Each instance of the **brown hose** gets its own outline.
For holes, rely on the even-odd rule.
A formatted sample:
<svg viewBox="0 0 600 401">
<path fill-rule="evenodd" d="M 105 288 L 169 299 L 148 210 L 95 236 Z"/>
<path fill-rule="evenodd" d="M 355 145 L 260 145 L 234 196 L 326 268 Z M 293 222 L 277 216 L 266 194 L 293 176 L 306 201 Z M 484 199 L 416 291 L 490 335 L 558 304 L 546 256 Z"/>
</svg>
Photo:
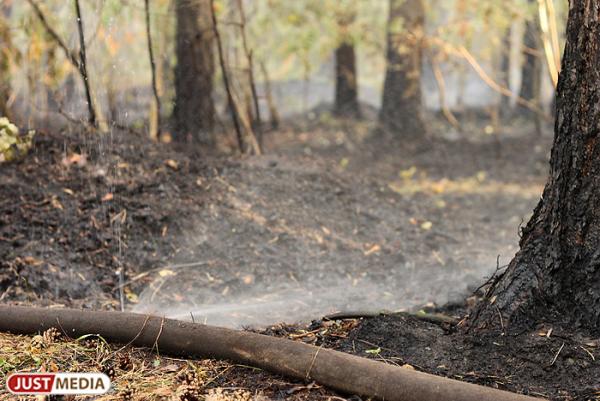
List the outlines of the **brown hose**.
<svg viewBox="0 0 600 401">
<path fill-rule="evenodd" d="M 52 327 L 62 330 L 72 337 L 93 333 L 111 341 L 145 347 L 157 346 L 160 352 L 172 355 L 224 359 L 261 368 L 271 372 L 302 380 L 313 380 L 341 392 L 390 401 L 531 401 L 539 399 L 436 376 L 298 342 L 259 334 L 179 321 L 163 318 L 132 313 L 9 306 L 0 306 L 0 330 L 17 334 L 34 334 Z"/>
</svg>

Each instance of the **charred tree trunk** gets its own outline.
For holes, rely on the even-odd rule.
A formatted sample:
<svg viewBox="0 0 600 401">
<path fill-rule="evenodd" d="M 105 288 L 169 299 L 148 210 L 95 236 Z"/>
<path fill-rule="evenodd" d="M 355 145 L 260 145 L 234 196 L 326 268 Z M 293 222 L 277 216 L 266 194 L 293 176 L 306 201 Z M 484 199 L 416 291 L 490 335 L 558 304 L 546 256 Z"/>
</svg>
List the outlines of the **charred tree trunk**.
<svg viewBox="0 0 600 401">
<path fill-rule="evenodd" d="M 542 198 L 522 234 L 519 251 L 503 275 L 492 283 L 485 298 L 473 313 L 471 327 L 508 330 L 526 328 L 541 320 L 569 322 L 577 327 L 586 327 L 597 331 L 600 326 L 600 196 L 600 110 L 597 106 L 600 93 L 600 0 L 577 1 L 571 0 L 567 27 L 567 39 L 557 91 L 557 112 L 554 141 L 550 162 L 550 174 Z"/>
<path fill-rule="evenodd" d="M 174 139 L 179 142 L 198 143 L 208 147 L 214 146 L 213 128 L 214 124 L 215 108 L 212 96 L 213 90 L 213 78 L 215 70 L 214 55 L 214 37 L 211 18 L 210 0 L 176 0 L 176 17 L 177 21 L 176 36 L 176 46 L 177 64 L 175 70 L 175 101 L 173 113 L 174 125 Z"/>
<path fill-rule="evenodd" d="M 422 40 L 424 32 L 424 8 L 421 0 L 390 0 L 390 7 L 387 31 L 387 63 L 382 102 L 380 113 L 380 121 L 384 127 L 392 130 L 400 136 L 417 136 L 425 132 L 425 127 L 422 114 L 421 73 L 422 59 Z"/>
<path fill-rule="evenodd" d="M 356 59 L 354 45 L 347 42 L 342 42 L 337 48 L 335 52 L 335 72 L 336 78 L 334 111 L 336 115 L 356 118 L 360 117 L 360 112 L 358 98 L 358 93 L 356 69 Z"/>
</svg>

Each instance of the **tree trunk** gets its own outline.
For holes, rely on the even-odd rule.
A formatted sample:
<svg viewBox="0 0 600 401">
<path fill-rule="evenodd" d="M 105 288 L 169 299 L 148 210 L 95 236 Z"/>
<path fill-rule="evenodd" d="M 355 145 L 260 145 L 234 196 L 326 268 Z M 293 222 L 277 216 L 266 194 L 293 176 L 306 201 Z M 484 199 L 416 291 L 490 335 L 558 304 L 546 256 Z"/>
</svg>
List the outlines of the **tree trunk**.
<svg viewBox="0 0 600 401">
<path fill-rule="evenodd" d="M 526 21 L 525 30 L 523 41 L 523 45 L 524 59 L 522 67 L 522 78 L 519 96 L 524 99 L 537 103 L 539 100 L 541 85 L 541 61 L 538 53 L 540 52 L 540 37 L 541 37 L 538 19 L 534 17 Z M 527 116 L 531 116 L 533 112 L 529 108 L 521 107 L 521 113 Z M 530 3 L 536 3 L 536 0 L 530 0 Z"/>
<path fill-rule="evenodd" d="M 356 59 L 354 45 L 347 42 L 343 42 L 337 48 L 335 52 L 335 73 L 336 77 L 335 96 L 335 102 L 334 111 L 336 115 L 356 118 L 360 117 L 360 111 L 359 107 L 356 68 Z"/>
<path fill-rule="evenodd" d="M 511 66 L 511 38 L 512 26 L 509 26 L 506 30 L 503 36 L 500 59 L 500 72 L 502 85 L 507 88 L 510 88 Z M 507 96 L 501 95 L 500 100 L 500 113 L 502 117 L 509 117 L 512 111 L 510 102 L 511 98 Z"/>
<path fill-rule="evenodd" d="M 0 41 L 2 44 L 0 47 L 0 117 L 4 116 L 10 118 L 8 105 L 7 102 L 11 95 L 11 85 L 10 62 L 12 58 L 12 44 L 9 24 L 11 12 L 11 2 L 5 2 L 0 7 Z"/>
<path fill-rule="evenodd" d="M 212 97 L 213 89 L 213 78 L 215 67 L 213 54 L 214 38 L 211 17 L 209 0 L 176 0 L 176 7 L 177 26 L 176 31 L 176 46 L 177 64 L 175 70 L 175 101 L 173 113 L 174 125 L 174 139 L 179 142 L 198 143 L 210 147 L 214 146 L 213 128 L 214 126 L 215 108 Z"/>
<path fill-rule="evenodd" d="M 422 55 L 422 48 L 421 44 L 424 33 L 424 8 L 421 0 L 390 0 L 390 7 L 387 31 L 387 63 L 382 102 L 380 113 L 380 122 L 387 128 L 402 136 L 417 136 L 425 131 L 422 113 L 421 75 Z"/>
<path fill-rule="evenodd" d="M 519 251 L 503 275 L 493 282 L 485 298 L 473 313 L 471 327 L 508 330 L 527 328 L 542 320 L 567 322 L 575 326 L 598 330 L 600 323 L 600 199 L 600 118 L 600 110 L 597 106 L 600 93 L 600 0 L 577 1 L 572 0 L 567 25 L 567 39 L 557 91 L 557 112 L 554 141 L 550 162 L 550 174 L 542 198 L 522 234 Z"/>
</svg>

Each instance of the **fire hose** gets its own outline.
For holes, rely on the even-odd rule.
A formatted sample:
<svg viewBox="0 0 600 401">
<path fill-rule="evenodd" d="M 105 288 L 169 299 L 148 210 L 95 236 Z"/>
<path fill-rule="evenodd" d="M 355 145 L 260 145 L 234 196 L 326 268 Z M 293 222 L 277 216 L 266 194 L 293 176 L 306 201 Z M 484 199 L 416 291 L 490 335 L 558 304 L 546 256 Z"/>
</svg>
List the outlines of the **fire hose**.
<svg viewBox="0 0 600 401">
<path fill-rule="evenodd" d="M 154 316 L 123 312 L 28 307 L 2 305 L 0 309 L 0 331 L 18 334 L 35 334 L 53 327 L 61 330 L 70 337 L 77 337 L 87 334 L 96 334 L 112 342 L 152 348 L 156 347 L 161 353 L 178 356 L 220 359 L 253 366 L 274 373 L 300 380 L 313 380 L 325 386 L 347 394 L 353 394 L 388 401 L 529 401 L 540 399 L 527 396 L 445 378 L 295 341 L 260 334 L 180 321 Z"/>
</svg>

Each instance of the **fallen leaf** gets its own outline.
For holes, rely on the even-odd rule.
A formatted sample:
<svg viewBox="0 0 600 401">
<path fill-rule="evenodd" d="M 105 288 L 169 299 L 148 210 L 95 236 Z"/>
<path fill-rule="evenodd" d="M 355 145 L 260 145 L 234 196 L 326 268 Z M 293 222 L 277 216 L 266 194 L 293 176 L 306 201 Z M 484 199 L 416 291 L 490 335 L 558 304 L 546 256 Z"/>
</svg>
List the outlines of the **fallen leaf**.
<svg viewBox="0 0 600 401">
<path fill-rule="evenodd" d="M 38 266 L 42 264 L 44 262 L 32 256 L 27 256 L 23 258 L 23 262 L 28 265 L 34 266 Z"/>
<path fill-rule="evenodd" d="M 375 244 L 366 251 L 364 253 L 365 256 L 368 256 L 372 254 L 381 250 L 381 249 L 380 245 L 376 244 Z"/>
<path fill-rule="evenodd" d="M 369 349 L 364 352 L 370 354 L 375 355 L 379 355 L 381 353 L 381 349 L 382 348 L 378 347 L 374 349 Z"/>
<path fill-rule="evenodd" d="M 421 228 L 424 230 L 430 230 L 432 227 L 432 222 L 428 221 L 426 221 L 421 224 Z"/>
<path fill-rule="evenodd" d="M 159 271 L 159 276 L 162 277 L 166 277 L 175 275 L 177 274 L 173 271 L 168 269 L 164 269 Z"/>
<path fill-rule="evenodd" d="M 63 165 L 68 166 L 72 165 L 83 166 L 87 163 L 87 159 L 86 155 L 74 153 L 67 157 L 63 158 L 62 163 Z"/>
<path fill-rule="evenodd" d="M 63 210 L 64 208 L 62 204 L 60 202 L 56 197 L 53 197 L 51 200 L 51 205 L 56 209 Z"/>
<path fill-rule="evenodd" d="M 165 164 L 169 167 L 174 170 L 178 170 L 179 168 L 179 163 L 176 161 L 172 159 L 169 159 L 165 161 Z"/>
<path fill-rule="evenodd" d="M 408 180 L 412 178 L 415 174 L 417 172 L 417 168 L 415 166 L 411 166 L 410 168 L 405 170 L 401 170 L 399 173 L 400 177 L 406 180 Z"/>
<path fill-rule="evenodd" d="M 111 201 L 114 197 L 112 193 L 108 193 L 102 197 L 101 201 L 104 202 Z"/>
</svg>

